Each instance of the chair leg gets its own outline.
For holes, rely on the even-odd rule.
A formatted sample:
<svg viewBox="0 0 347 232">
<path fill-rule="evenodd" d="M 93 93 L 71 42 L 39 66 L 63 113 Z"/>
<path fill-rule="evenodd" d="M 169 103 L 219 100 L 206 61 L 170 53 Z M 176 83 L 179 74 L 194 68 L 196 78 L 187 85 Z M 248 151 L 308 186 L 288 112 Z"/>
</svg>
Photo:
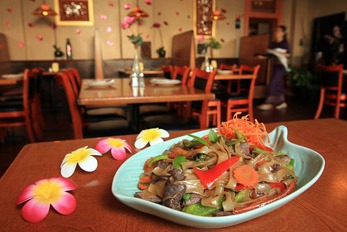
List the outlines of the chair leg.
<svg viewBox="0 0 347 232">
<path fill-rule="evenodd" d="M 325 91 L 322 87 L 320 93 L 320 98 L 318 106 L 314 119 L 318 119 L 319 118 L 323 108 L 324 100 Z"/>
<path fill-rule="evenodd" d="M 253 108 L 253 104 L 252 101 L 250 101 L 248 107 L 249 120 L 252 122 L 254 122 Z"/>
<path fill-rule="evenodd" d="M 31 121 L 30 116 L 29 113 L 26 117 L 25 115 L 25 125 L 27 134 L 29 138 L 30 143 L 34 143 L 36 141 L 35 139 L 34 130 L 32 124 L 32 119 Z"/>
<path fill-rule="evenodd" d="M 227 108 L 226 121 L 229 121 L 231 118 L 231 114 L 230 116 L 231 113 L 229 101 L 227 101 L 227 105 L 226 106 Z"/>
<path fill-rule="evenodd" d="M 221 103 L 219 100 L 216 107 L 217 109 L 217 113 L 216 118 L 217 120 L 216 119 L 217 127 L 219 127 L 221 123 Z"/>
<path fill-rule="evenodd" d="M 337 94 L 336 100 L 335 111 L 334 115 L 336 119 L 339 119 L 340 113 L 340 102 L 341 94 Z"/>
</svg>

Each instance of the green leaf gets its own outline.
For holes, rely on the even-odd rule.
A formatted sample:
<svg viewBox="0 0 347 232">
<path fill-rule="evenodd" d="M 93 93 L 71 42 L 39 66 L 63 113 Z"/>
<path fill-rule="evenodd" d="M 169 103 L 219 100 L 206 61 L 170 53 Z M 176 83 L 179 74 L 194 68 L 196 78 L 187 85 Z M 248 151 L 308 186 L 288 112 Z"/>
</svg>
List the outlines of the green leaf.
<svg viewBox="0 0 347 232">
<path fill-rule="evenodd" d="M 183 155 L 179 155 L 175 157 L 173 161 L 173 164 L 174 168 L 178 168 L 177 169 L 181 168 L 181 163 L 186 162 L 187 160 L 185 156 Z"/>
<path fill-rule="evenodd" d="M 157 157 L 152 158 L 148 164 L 149 167 L 151 167 L 153 163 L 164 159 L 168 159 L 168 155 L 166 154 L 162 154 L 164 155 L 155 156 Z"/>
<path fill-rule="evenodd" d="M 208 142 L 201 138 L 197 136 L 193 135 L 187 135 L 193 138 L 199 142 L 204 145 L 209 146 Z"/>
<path fill-rule="evenodd" d="M 219 138 L 213 129 L 210 129 L 209 133 L 208 137 L 209 135 L 209 138 L 210 142 L 214 143 L 218 142 Z"/>
</svg>

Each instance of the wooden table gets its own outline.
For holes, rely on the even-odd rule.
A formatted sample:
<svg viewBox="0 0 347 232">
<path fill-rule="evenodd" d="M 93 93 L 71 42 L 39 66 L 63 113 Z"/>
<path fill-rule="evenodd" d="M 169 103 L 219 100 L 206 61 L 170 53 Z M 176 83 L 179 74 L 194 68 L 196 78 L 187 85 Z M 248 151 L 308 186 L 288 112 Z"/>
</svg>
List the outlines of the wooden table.
<svg viewBox="0 0 347 232">
<path fill-rule="evenodd" d="M 3 85 L 15 85 L 20 81 L 23 79 L 18 79 L 12 78 L 8 79 L 4 78 L 0 78 L 0 86 Z"/>
<path fill-rule="evenodd" d="M 142 71 L 144 75 L 151 75 L 158 76 L 162 76 L 164 73 L 162 69 L 146 69 Z M 132 71 L 133 70 L 121 70 L 119 71 L 120 75 L 124 75 L 127 76 L 131 75 Z"/>
<path fill-rule="evenodd" d="M 86 231 L 141 231 L 145 232 L 162 231 L 206 231 L 178 225 L 144 213 L 137 211 L 122 204 L 111 194 L 111 187 L 113 176 L 124 161 L 118 161 L 113 159 L 110 154 L 106 154 L 101 157 L 97 157 L 98 167 L 96 171 L 91 173 L 77 171 L 69 179 L 79 186 L 73 193 L 77 201 L 77 208 L 73 214 L 66 216 L 59 215 L 51 209 L 47 218 L 39 224 L 31 224 L 23 220 L 21 216 L 21 206 L 17 207 L 15 203 L 23 188 L 40 179 L 60 176 L 60 166 L 65 154 L 83 146 L 95 147 L 99 139 L 89 139 L 27 144 L 21 151 L 10 167 L 0 180 L 0 200 L 1 204 L 0 219 L 0 231 L 75 231 L 79 230 Z M 325 169 L 320 179 L 309 189 L 301 195 L 286 205 L 273 212 L 253 220 L 228 228 L 219 229 L 215 231 L 267 231 L 346 231 L 347 227 L 347 183 L 346 179 L 347 155 L 346 143 L 347 131 L 347 121 L 333 119 L 298 121 L 268 124 L 267 127 L 269 131 L 281 124 L 287 126 L 289 131 L 289 140 L 295 143 L 312 148 L 324 156 L 326 163 Z M 128 141 L 130 145 L 134 144 L 136 135 L 121 136 Z M 188 133 L 187 131 L 171 132 L 171 138 Z"/>
<path fill-rule="evenodd" d="M 106 106 L 129 105 L 131 108 L 132 115 L 131 122 L 137 129 L 139 124 L 138 119 L 139 104 L 149 103 L 172 102 L 201 101 L 214 99 L 215 95 L 212 93 L 206 93 L 202 90 L 180 85 L 169 85 L 171 86 L 154 85 L 150 83 L 150 78 L 145 78 L 145 87 L 132 87 L 129 83 L 129 78 L 120 78 L 116 79 L 113 85 L 100 88 L 98 87 L 91 87 L 87 85 L 91 80 L 83 79 L 78 101 L 80 105 L 89 106 Z M 201 117 L 206 117 L 206 115 L 202 115 Z"/>
<path fill-rule="evenodd" d="M 234 80 L 249 79 L 253 78 L 254 75 L 242 74 L 218 74 L 218 72 L 215 76 L 214 80 Z"/>
</svg>

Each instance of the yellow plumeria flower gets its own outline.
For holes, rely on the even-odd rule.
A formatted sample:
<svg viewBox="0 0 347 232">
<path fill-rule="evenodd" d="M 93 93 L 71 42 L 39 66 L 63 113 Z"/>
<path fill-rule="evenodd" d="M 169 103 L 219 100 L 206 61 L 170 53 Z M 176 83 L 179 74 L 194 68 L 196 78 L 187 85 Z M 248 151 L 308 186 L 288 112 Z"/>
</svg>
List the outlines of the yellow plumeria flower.
<svg viewBox="0 0 347 232">
<path fill-rule="evenodd" d="M 98 165 L 97 159 L 93 157 L 93 155 L 98 156 L 102 156 L 102 154 L 98 151 L 94 149 L 86 147 L 80 148 L 66 155 L 62 162 L 61 167 L 61 175 L 66 178 L 72 176 L 76 168 L 77 164 L 85 171 L 90 172 L 95 171 Z"/>
<path fill-rule="evenodd" d="M 154 128 L 150 129 L 142 130 L 138 136 L 137 136 L 134 146 L 138 149 L 140 149 L 144 147 L 149 143 L 150 145 L 154 145 L 163 142 L 163 139 L 161 138 L 165 138 L 169 137 L 169 133 L 166 130 L 157 128 Z"/>
</svg>

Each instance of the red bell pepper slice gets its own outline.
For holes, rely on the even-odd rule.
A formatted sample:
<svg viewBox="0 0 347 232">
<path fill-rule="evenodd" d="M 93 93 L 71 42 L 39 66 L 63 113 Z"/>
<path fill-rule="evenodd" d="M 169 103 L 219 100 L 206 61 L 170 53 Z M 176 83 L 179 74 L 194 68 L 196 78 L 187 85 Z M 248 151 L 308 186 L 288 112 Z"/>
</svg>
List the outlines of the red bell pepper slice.
<svg viewBox="0 0 347 232">
<path fill-rule="evenodd" d="M 209 188 L 220 176 L 232 166 L 239 161 L 239 157 L 238 156 L 234 156 L 234 157 L 228 159 L 216 165 L 210 169 L 205 171 L 197 168 L 194 168 L 194 170 L 195 174 L 199 177 L 200 181 L 205 189 Z"/>
<path fill-rule="evenodd" d="M 281 192 L 285 190 L 286 189 L 286 185 L 282 182 L 279 182 L 275 183 L 277 182 L 275 182 L 269 183 L 270 187 L 273 188 L 278 188 L 282 191 Z"/>
</svg>

